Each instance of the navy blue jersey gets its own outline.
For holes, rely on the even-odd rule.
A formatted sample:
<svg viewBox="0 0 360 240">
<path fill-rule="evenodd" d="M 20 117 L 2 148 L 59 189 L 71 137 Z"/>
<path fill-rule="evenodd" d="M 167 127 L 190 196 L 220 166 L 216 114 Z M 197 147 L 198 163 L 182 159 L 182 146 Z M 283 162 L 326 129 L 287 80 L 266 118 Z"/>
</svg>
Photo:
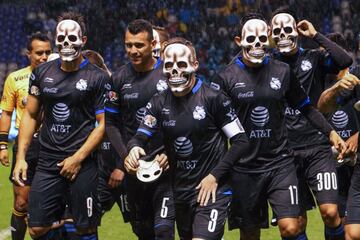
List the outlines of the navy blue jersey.
<svg viewBox="0 0 360 240">
<path fill-rule="evenodd" d="M 60 60 L 56 60 L 42 64 L 33 71 L 30 78 L 29 94 L 33 95 L 39 99 L 43 107 L 44 113 L 44 119 L 40 134 L 41 151 L 55 158 L 72 155 L 83 145 L 90 134 L 95 127 L 96 115 L 104 112 L 104 100 L 106 93 L 106 88 L 110 88 L 110 77 L 97 67 L 91 64 L 85 59 L 81 64 L 79 70 L 72 72 L 66 72 L 60 69 Z M 39 161 L 39 167 L 56 167 L 56 163 L 52 162 L 43 162 Z"/>
<path fill-rule="evenodd" d="M 228 145 L 227 138 L 224 133 L 235 132 L 237 128 L 232 128 L 230 123 L 236 122 L 237 126 L 240 126 L 240 133 L 243 133 L 243 129 L 231 104 L 230 99 L 220 92 L 215 91 L 198 80 L 196 84 L 190 93 L 183 97 L 176 97 L 168 90 L 154 96 L 147 105 L 147 109 L 145 117 L 138 130 L 137 135 L 143 135 L 151 138 L 155 133 L 161 131 L 163 134 L 165 147 L 173 173 L 174 191 L 176 201 L 187 201 L 192 199 L 197 193 L 195 189 L 202 179 L 208 175 L 220 162 L 224 160 L 224 156 L 227 151 Z M 225 186 L 226 178 L 219 182 L 219 187 Z M 133 145 L 142 144 L 137 143 Z"/>
<path fill-rule="evenodd" d="M 234 62 L 230 64 L 214 78 L 211 84 L 214 88 L 222 90 L 230 96 L 242 124 L 249 139 L 251 151 L 245 156 L 240 159 L 235 166 L 235 171 L 246 172 L 263 172 L 284 166 L 293 162 L 292 153 L 288 146 L 288 137 L 285 122 L 285 108 L 287 104 L 300 108 L 310 103 L 308 97 L 287 64 L 281 62 L 267 57 L 264 61 L 263 66 L 256 68 L 248 68 L 241 60 L 239 56 Z"/>
<path fill-rule="evenodd" d="M 144 116 L 146 111 L 146 105 L 154 94 L 164 91 L 168 88 L 165 76 L 163 75 L 162 68 L 163 64 L 159 59 L 152 70 L 145 72 L 136 72 L 130 63 L 125 65 L 112 75 L 113 81 L 112 89 L 109 93 L 109 96 L 106 102 L 106 112 L 113 114 L 118 115 L 119 119 L 121 122 L 121 126 L 119 126 L 122 138 L 125 145 L 136 133 L 136 131 Z M 145 149 L 146 153 L 150 153 L 159 148 L 162 144 L 162 137 L 159 135 L 153 139 Z"/>
</svg>

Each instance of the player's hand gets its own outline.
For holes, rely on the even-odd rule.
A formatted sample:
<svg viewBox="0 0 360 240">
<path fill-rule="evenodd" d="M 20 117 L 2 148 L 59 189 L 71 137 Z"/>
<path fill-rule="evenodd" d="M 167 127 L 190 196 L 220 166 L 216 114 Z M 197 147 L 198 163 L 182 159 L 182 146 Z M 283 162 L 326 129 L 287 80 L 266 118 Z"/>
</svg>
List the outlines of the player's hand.
<svg viewBox="0 0 360 240">
<path fill-rule="evenodd" d="M 353 89 L 356 85 L 360 84 L 360 81 L 355 75 L 348 73 L 346 74 L 345 74 L 343 78 L 339 80 L 336 84 L 336 88 L 338 88 L 340 90 L 353 90 Z"/>
<path fill-rule="evenodd" d="M 357 133 L 351 136 L 346 142 L 347 146 L 347 149 L 345 153 L 347 155 L 351 155 L 356 154 L 358 146 L 358 140 L 359 132 L 357 132 Z"/>
<path fill-rule="evenodd" d="M 306 20 L 301 20 L 297 25 L 297 29 L 300 34 L 305 37 L 313 38 L 316 34 L 317 32 L 312 23 Z"/>
<path fill-rule="evenodd" d="M 168 159 L 166 154 L 162 153 L 161 155 L 156 155 L 155 159 L 159 164 L 160 168 L 164 169 L 162 170 L 167 170 L 169 167 Z"/>
<path fill-rule="evenodd" d="M 24 182 L 22 182 L 27 180 L 27 173 L 28 165 L 26 161 L 24 160 L 17 160 L 13 171 L 12 179 L 20 186 L 24 186 Z"/>
<path fill-rule="evenodd" d="M 331 130 L 329 138 L 331 143 L 339 153 L 337 160 L 342 159 L 343 159 L 345 155 L 347 149 L 347 145 L 337 133 L 335 130 Z"/>
<path fill-rule="evenodd" d="M 118 169 L 115 168 L 112 172 L 108 181 L 108 185 L 112 188 L 115 188 L 120 185 L 124 178 L 125 173 L 122 170 Z"/>
<path fill-rule="evenodd" d="M 0 160 L 2 165 L 8 167 L 9 165 L 8 150 L 9 149 L 4 149 L 0 150 Z"/>
<path fill-rule="evenodd" d="M 198 203 L 200 203 L 200 206 L 207 206 L 209 199 L 210 201 L 210 196 L 212 199 L 212 203 L 215 203 L 216 199 L 216 193 L 218 184 L 215 177 L 213 175 L 209 174 L 209 175 L 202 179 L 202 180 L 198 186 L 195 188 L 200 191 L 199 192 L 197 200 Z"/>
<path fill-rule="evenodd" d="M 136 172 L 139 166 L 138 159 L 139 161 L 140 156 L 146 155 L 144 149 L 143 149 L 140 147 L 134 146 L 130 151 L 127 157 L 125 158 L 124 163 L 125 168 L 128 173 L 134 175 Z"/>
<path fill-rule="evenodd" d="M 64 177 L 72 181 L 75 179 L 81 168 L 81 161 L 79 161 L 74 155 L 65 159 L 61 162 L 57 164 L 58 167 L 62 167 L 61 168 L 60 174 Z"/>
</svg>

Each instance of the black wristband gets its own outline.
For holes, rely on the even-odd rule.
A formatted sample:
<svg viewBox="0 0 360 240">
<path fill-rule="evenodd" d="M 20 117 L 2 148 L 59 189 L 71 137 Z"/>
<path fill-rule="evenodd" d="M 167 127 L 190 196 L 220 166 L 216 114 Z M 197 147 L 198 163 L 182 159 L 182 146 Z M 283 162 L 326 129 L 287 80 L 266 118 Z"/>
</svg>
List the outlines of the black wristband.
<svg viewBox="0 0 360 240">
<path fill-rule="evenodd" d="M 7 145 L 8 141 L 8 134 L 9 136 L 8 132 L 0 132 L 0 144 L 4 144 Z"/>
</svg>

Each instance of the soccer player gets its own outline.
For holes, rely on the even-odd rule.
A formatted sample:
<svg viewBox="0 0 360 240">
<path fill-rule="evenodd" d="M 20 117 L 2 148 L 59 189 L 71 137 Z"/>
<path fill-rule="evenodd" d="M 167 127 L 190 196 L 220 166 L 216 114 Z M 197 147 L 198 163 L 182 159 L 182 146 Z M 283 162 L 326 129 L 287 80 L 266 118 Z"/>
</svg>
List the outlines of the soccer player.
<svg viewBox="0 0 360 240">
<path fill-rule="evenodd" d="M 99 177 L 98 192 L 102 213 L 105 213 L 106 211 L 110 211 L 114 204 L 116 202 L 121 211 L 123 216 L 124 222 L 129 222 L 129 211 L 128 207 L 127 196 L 125 193 L 124 181 L 124 177 L 125 173 L 123 163 L 119 156 L 113 148 L 109 139 L 105 133 L 105 135 L 100 145 L 99 158 Z M 99 67 L 106 72 L 111 76 L 111 72 L 107 67 L 102 56 L 98 52 L 91 50 L 85 50 L 81 53 L 89 60 L 89 62 Z"/>
<path fill-rule="evenodd" d="M 147 105 L 145 116 L 135 136 L 129 143 L 129 157 L 125 159 L 125 167 L 131 171 L 136 171 L 139 165 L 138 160 L 140 156 L 145 154 L 143 147 L 159 130 L 163 134 L 166 152 L 168 154 L 173 177 L 176 221 L 180 238 L 185 240 L 198 239 L 221 239 L 224 232 L 224 225 L 227 215 L 227 209 L 231 199 L 230 187 L 228 183 L 229 178 L 224 175 L 230 170 L 234 161 L 240 158 L 247 150 L 248 142 L 247 138 L 228 97 L 221 93 L 216 92 L 204 84 L 201 79 L 197 79 L 195 75 L 199 65 L 192 43 L 182 38 L 174 38 L 169 40 L 164 49 L 164 65 L 163 70 L 167 77 L 170 88 L 162 93 L 153 97 Z M 227 153 L 227 137 L 233 143 Z"/>
<path fill-rule="evenodd" d="M 338 82 L 328 89 L 323 92 L 319 98 L 318 107 L 322 112 L 334 112 L 339 106 L 343 106 L 348 104 L 356 106 L 358 112 L 360 109 L 357 104 L 360 99 L 360 89 L 358 85 L 360 84 L 360 66 L 358 65 L 345 74 Z M 352 240 L 360 239 L 360 169 L 360 165 L 358 162 L 354 168 L 347 200 L 345 219 L 345 239 Z"/>
<path fill-rule="evenodd" d="M 288 64 L 293 71 L 308 95 L 312 103 L 317 103 L 319 96 L 324 89 L 326 74 L 337 74 L 339 71 L 348 67 L 352 64 L 352 59 L 342 48 L 318 32 L 310 22 L 306 20 L 298 22 L 295 14 L 290 11 L 288 7 L 282 7 L 274 12 L 271 22 L 271 31 L 277 50 L 274 54 L 275 58 Z M 309 186 L 313 193 L 317 201 L 322 218 L 325 225 L 325 239 L 344 239 L 344 233 L 337 207 L 338 197 L 338 190 L 336 168 L 336 162 L 332 160 L 332 153 L 328 141 L 327 136 L 318 132 L 305 117 L 296 109 L 287 107 L 285 112 L 289 137 L 289 146 L 294 150 L 295 160 L 298 170 L 300 185 L 299 194 L 300 198 L 304 195 Z M 313 50 L 303 49 L 299 47 L 298 40 L 299 35 L 312 39 L 325 49 L 325 52 L 319 49 Z M 301 220 L 302 224 L 302 231 L 305 232 L 306 224 L 306 210 L 311 209 L 313 204 L 307 204 L 305 199 L 300 199 L 302 214 Z"/>
<path fill-rule="evenodd" d="M 146 20 L 138 19 L 133 21 L 128 25 L 125 36 L 125 48 L 130 62 L 122 67 L 112 75 L 113 81 L 113 88 L 110 92 L 106 104 L 106 131 L 112 145 L 123 161 L 128 153 L 126 148 L 126 144 L 135 134 L 138 127 L 144 116 L 146 110 L 145 106 L 153 95 L 168 88 L 166 79 L 162 72 L 162 60 L 154 58 L 152 50 L 155 46 L 152 25 Z M 127 177 L 126 184 L 126 189 L 131 217 L 131 223 L 133 231 L 140 239 L 174 239 L 174 216 L 173 195 L 171 189 L 170 176 L 168 172 L 164 172 L 157 181 L 149 183 L 140 182 L 136 177 L 132 176 Z M 159 135 L 154 137 L 146 148 L 146 152 L 150 155 L 157 155 L 155 151 L 162 147 L 163 143 L 162 137 Z M 166 156 L 163 151 L 156 157 L 162 167 L 166 167 Z"/>
<path fill-rule="evenodd" d="M 8 135 L 10 128 L 13 111 L 16 109 L 16 128 L 19 128 L 21 118 L 24 112 L 27 101 L 30 73 L 39 65 L 47 61 L 47 57 L 51 54 L 51 46 L 49 38 L 44 34 L 38 32 L 32 35 L 31 36 L 27 48 L 27 55 L 31 65 L 12 73 L 6 79 L 4 91 L 1 102 L 2 113 L 0 121 L 0 161 L 5 166 L 9 166 L 8 151 Z M 35 133 L 32 138 L 32 142 L 27 153 L 26 160 L 29 167 L 28 170 L 28 177 L 23 186 L 21 186 L 15 183 L 12 178 L 12 173 L 9 178 L 13 185 L 14 199 L 13 212 L 11 218 L 11 231 L 13 240 L 23 240 L 26 232 L 27 226 L 25 219 L 27 215 L 29 190 L 35 171 L 38 159 L 39 146 L 38 139 L 38 133 Z M 18 142 L 16 137 L 13 149 L 13 154 L 12 169 L 13 171 L 16 161 L 16 155 L 18 147 Z"/>
<path fill-rule="evenodd" d="M 305 237 L 300 231 L 298 220 L 299 212 L 298 189 L 298 183 L 292 150 L 288 147 L 287 132 L 285 121 L 285 103 L 298 109 L 308 118 L 311 123 L 324 133 L 341 153 L 345 152 L 346 148 L 345 144 L 320 113 L 311 105 L 308 97 L 287 64 L 273 59 L 266 55 L 266 49 L 269 45 L 269 27 L 261 14 L 253 13 L 244 16 L 241 21 L 238 34 L 235 38 L 237 45 L 242 46 L 242 52 L 235 62 L 228 65 L 213 81 L 212 85 L 225 91 L 231 98 L 249 139 L 251 151 L 236 162 L 232 176 L 233 198 L 229 220 L 230 229 L 240 228 L 241 239 L 260 239 L 260 228 L 268 227 L 268 219 L 267 200 L 278 218 L 279 232 L 283 239 L 301 239 Z"/>
<path fill-rule="evenodd" d="M 81 50 L 87 41 L 85 23 L 81 15 L 73 12 L 66 12 L 60 16 L 56 29 L 56 45 L 59 51 L 60 59 L 44 63 L 33 71 L 30 77 L 29 94 L 27 106 L 21 122 L 19 134 L 19 148 L 13 176 L 17 183 L 21 185 L 27 178 L 27 164 L 25 160 L 25 155 L 35 129 L 36 119 L 42 106 L 44 113 L 44 117 L 40 135 L 40 150 L 38 163 L 29 197 L 29 232 L 33 239 L 54 239 L 54 232 L 50 231 L 52 223 L 60 219 L 65 207 L 65 197 L 67 198 L 73 216 L 76 229 L 82 239 L 97 239 L 96 233 L 100 220 L 100 212 L 97 195 L 97 164 L 96 153 L 93 152 L 103 137 L 105 129 L 104 106 L 105 86 L 111 82 L 109 76 L 97 67 L 89 63 L 81 54 Z M 99 126 L 94 127 L 97 121 Z"/>
</svg>

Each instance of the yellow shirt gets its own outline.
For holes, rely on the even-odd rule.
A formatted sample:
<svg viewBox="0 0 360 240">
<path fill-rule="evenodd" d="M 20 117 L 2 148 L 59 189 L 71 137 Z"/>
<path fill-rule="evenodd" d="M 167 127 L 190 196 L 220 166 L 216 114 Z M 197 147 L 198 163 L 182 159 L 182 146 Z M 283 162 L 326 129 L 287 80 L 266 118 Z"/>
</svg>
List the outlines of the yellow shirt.
<svg viewBox="0 0 360 240">
<path fill-rule="evenodd" d="M 3 95 L 1 101 L 1 109 L 9 112 L 13 112 L 14 108 L 16 109 L 16 123 L 15 128 L 19 128 L 21 117 L 25 109 L 26 104 L 27 100 L 29 83 L 29 79 L 32 71 L 30 66 L 28 66 L 12 73 L 8 75 L 7 80 L 6 78 L 4 88 Z"/>
</svg>

